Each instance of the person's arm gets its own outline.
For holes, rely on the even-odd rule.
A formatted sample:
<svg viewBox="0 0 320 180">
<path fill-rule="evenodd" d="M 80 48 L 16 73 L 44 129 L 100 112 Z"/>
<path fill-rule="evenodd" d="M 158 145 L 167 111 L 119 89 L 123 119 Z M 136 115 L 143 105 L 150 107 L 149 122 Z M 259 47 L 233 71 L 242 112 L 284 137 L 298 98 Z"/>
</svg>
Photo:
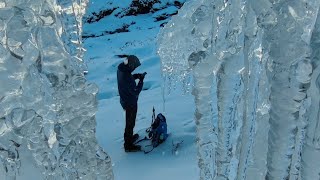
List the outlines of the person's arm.
<svg viewBox="0 0 320 180">
<path fill-rule="evenodd" d="M 145 75 L 148 73 L 144 72 L 143 74 L 139 74 L 139 82 L 137 86 L 136 86 L 139 92 L 140 93 L 143 87 L 143 81 L 145 77 Z"/>
<path fill-rule="evenodd" d="M 141 74 L 139 73 L 135 74 L 133 74 L 133 78 L 135 79 L 139 79 L 141 76 Z"/>
<path fill-rule="evenodd" d="M 134 96 L 138 96 L 142 90 L 143 86 L 143 79 L 140 79 L 137 85 L 136 86 L 135 82 L 132 84 L 130 84 L 129 89 L 129 93 Z"/>
</svg>

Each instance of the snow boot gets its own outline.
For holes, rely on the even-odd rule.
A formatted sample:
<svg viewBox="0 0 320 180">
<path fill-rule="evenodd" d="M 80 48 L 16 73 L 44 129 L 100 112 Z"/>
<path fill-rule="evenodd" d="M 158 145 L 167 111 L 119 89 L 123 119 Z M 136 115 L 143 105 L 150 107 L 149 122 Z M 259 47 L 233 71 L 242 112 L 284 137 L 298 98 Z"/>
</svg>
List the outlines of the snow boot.
<svg viewBox="0 0 320 180">
<path fill-rule="evenodd" d="M 124 144 L 125 152 L 134 152 L 141 151 L 141 146 L 139 145 L 129 144 L 131 145 Z"/>
<path fill-rule="evenodd" d="M 139 139 L 139 134 L 134 134 L 132 138 L 132 142 L 134 143 L 135 142 Z"/>
</svg>

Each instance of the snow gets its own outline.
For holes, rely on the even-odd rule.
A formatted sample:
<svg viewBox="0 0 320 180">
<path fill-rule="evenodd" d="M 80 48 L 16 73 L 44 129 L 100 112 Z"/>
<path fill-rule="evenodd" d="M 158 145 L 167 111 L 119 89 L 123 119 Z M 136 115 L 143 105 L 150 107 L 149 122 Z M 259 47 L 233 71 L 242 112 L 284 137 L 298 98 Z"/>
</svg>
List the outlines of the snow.
<svg viewBox="0 0 320 180">
<path fill-rule="evenodd" d="M 99 101 L 99 109 L 96 116 L 97 120 L 97 138 L 99 143 L 108 153 L 112 160 L 115 179 L 137 179 L 141 180 L 156 179 L 191 179 L 197 179 L 198 175 L 196 160 L 195 133 L 194 124 L 192 116 L 193 112 L 193 104 L 191 99 L 183 96 L 167 99 L 166 106 L 167 111 L 164 113 L 168 121 L 168 130 L 171 134 L 165 143 L 161 145 L 148 154 L 144 154 L 140 152 L 136 153 L 125 153 L 123 147 L 124 114 L 117 97 Z M 150 125 L 152 113 L 152 107 L 155 103 L 155 108 L 158 113 L 161 108 L 162 102 L 160 94 L 161 94 L 160 87 L 153 90 L 144 91 L 141 93 L 135 131 L 148 127 Z M 184 141 L 181 147 L 178 148 L 178 153 L 172 153 L 172 141 L 176 143 L 182 140 Z M 191 110 L 186 112 L 187 108 Z"/>
<path fill-rule="evenodd" d="M 120 33 L 93 38 L 89 38 L 84 41 L 84 45 L 87 50 L 85 57 L 88 67 L 89 72 L 87 76 L 88 81 L 96 83 L 99 87 L 98 102 L 98 111 L 96 115 L 97 126 L 96 131 L 96 135 L 98 142 L 111 158 L 113 165 L 114 178 L 117 180 L 135 179 L 140 180 L 156 180 L 161 179 L 174 180 L 178 179 L 193 180 L 199 178 L 199 172 L 196 155 L 197 151 L 196 145 L 194 115 L 194 97 L 177 90 L 165 96 L 165 105 L 164 103 L 161 80 L 160 60 L 156 52 L 156 37 L 160 28 L 160 24 L 165 21 L 154 22 L 154 14 L 146 14 L 144 15 L 125 17 L 120 19 L 115 17 L 109 16 L 95 23 L 89 24 L 84 24 L 84 34 L 98 34 L 104 31 L 111 31 L 115 29 L 120 25 L 135 22 L 135 24 L 129 27 L 130 32 Z M 123 60 L 115 56 L 119 54 L 133 54 L 140 58 L 142 65 L 134 72 L 147 72 L 143 89 L 140 95 L 138 105 L 138 111 L 135 129 L 135 132 L 150 126 L 152 114 L 152 107 L 155 106 L 156 114 L 162 112 L 167 118 L 169 137 L 165 142 L 148 154 L 140 152 L 132 153 L 125 153 L 123 147 L 123 136 L 125 123 L 124 112 L 120 105 L 117 88 L 116 73 L 118 64 Z M 89 6 L 88 13 L 97 11 L 102 8 L 96 4 L 102 1 L 93 1 L 93 5 Z M 182 141 L 184 142 L 178 148 L 176 152 L 172 152 L 173 148 L 172 142 L 175 144 Z M 173 14 L 173 7 L 161 10 L 161 13 Z"/>
</svg>

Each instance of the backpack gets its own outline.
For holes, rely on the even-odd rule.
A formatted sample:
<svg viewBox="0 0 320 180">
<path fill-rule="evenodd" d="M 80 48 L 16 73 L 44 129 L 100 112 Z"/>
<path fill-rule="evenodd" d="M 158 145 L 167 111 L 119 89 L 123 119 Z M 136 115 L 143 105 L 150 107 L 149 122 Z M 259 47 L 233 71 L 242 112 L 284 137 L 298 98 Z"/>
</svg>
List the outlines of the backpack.
<svg viewBox="0 0 320 180">
<path fill-rule="evenodd" d="M 153 107 L 153 113 L 152 118 L 151 127 L 145 130 L 147 134 L 146 135 L 144 138 L 137 141 L 134 143 L 136 144 L 143 141 L 147 140 L 151 140 L 151 144 L 144 147 L 152 146 L 151 147 L 153 148 L 149 150 L 144 150 L 145 155 L 146 154 L 151 152 L 156 147 L 167 139 L 169 135 L 167 132 L 167 125 L 165 116 L 163 114 L 159 113 L 155 119 L 155 111 Z"/>
<path fill-rule="evenodd" d="M 166 140 L 168 136 L 167 129 L 167 125 L 165 116 L 163 114 L 159 113 L 152 123 L 150 129 L 148 133 L 148 138 L 151 139 L 152 145 L 153 147 L 157 147 L 158 145 L 162 143 Z"/>
</svg>

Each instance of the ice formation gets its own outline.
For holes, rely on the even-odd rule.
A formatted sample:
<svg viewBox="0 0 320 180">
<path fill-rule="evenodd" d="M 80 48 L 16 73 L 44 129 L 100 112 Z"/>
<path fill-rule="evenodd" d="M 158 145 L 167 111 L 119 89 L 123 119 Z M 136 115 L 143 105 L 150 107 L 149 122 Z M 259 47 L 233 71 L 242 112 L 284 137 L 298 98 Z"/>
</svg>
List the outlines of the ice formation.
<svg viewBox="0 0 320 180">
<path fill-rule="evenodd" d="M 0 0 L 0 113 L 0 179 L 113 179 L 110 157 L 99 147 L 95 138 L 95 116 L 97 104 L 96 95 L 98 89 L 96 85 L 88 83 L 84 77 L 82 65 L 80 61 L 83 55 L 83 49 L 81 45 L 81 19 L 84 12 L 87 0 Z"/>
<path fill-rule="evenodd" d="M 161 57 L 163 74 L 171 80 L 185 79 L 191 76 L 193 80 L 193 94 L 195 98 L 196 107 L 195 118 L 197 127 L 198 161 L 200 172 L 200 179 L 238 180 L 247 179 L 257 180 L 272 179 L 309 180 L 320 179 L 320 161 L 319 90 L 320 86 L 319 75 L 319 13 L 320 0 L 295 0 L 291 1 L 281 0 L 192 0 L 185 3 L 178 13 L 161 31 L 158 37 L 158 53 Z"/>
</svg>

